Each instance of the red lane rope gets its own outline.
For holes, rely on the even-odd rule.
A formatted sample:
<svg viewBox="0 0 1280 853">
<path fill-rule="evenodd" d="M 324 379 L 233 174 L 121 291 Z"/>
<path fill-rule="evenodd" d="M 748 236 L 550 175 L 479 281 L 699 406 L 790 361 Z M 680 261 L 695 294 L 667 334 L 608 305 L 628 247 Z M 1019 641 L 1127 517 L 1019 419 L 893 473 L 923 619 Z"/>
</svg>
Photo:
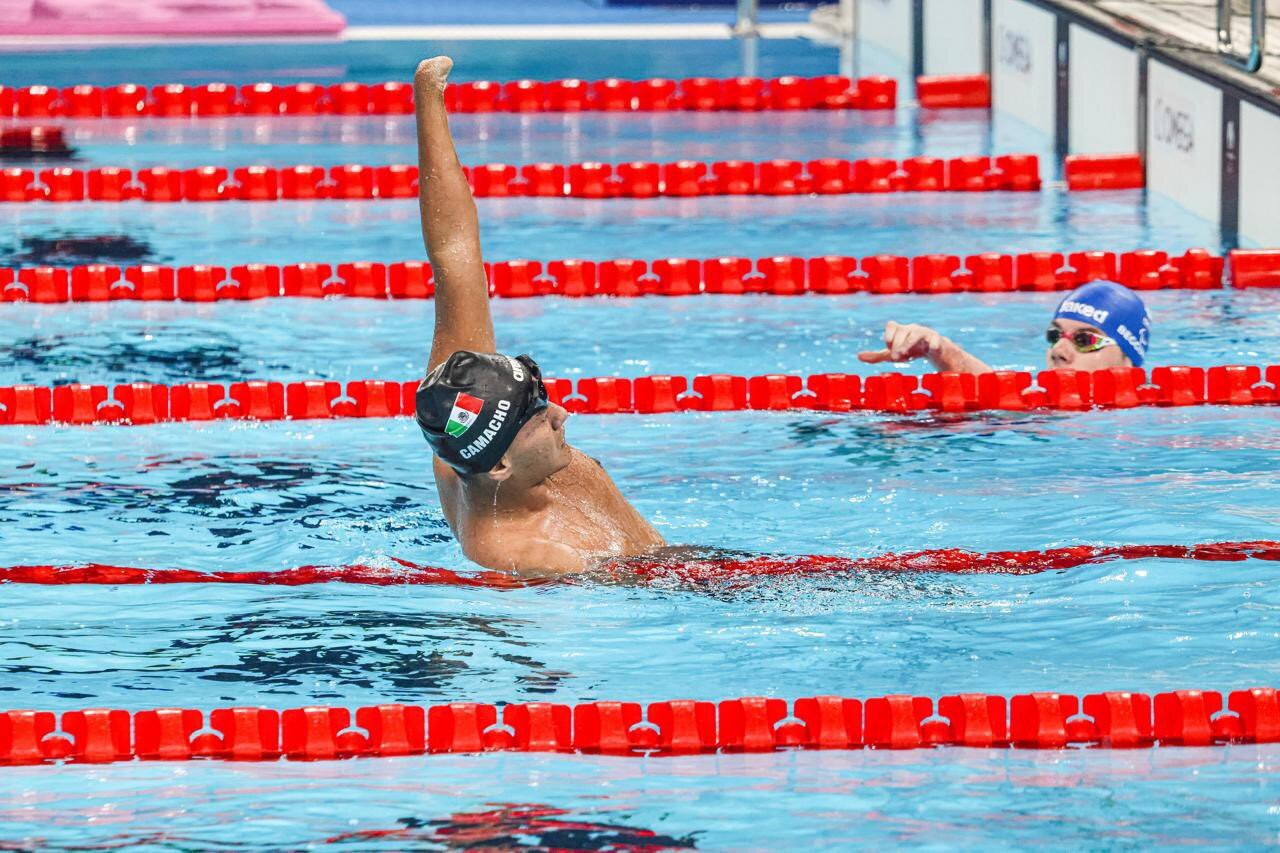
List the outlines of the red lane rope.
<svg viewBox="0 0 1280 853">
<path fill-rule="evenodd" d="M 605 572 L 614 577 L 644 581 L 672 579 L 695 582 L 732 581 L 766 577 L 854 572 L 974 574 L 1034 574 L 1114 561 L 1158 558 L 1234 563 L 1250 559 L 1280 561 L 1280 541 L 1260 540 L 1218 542 L 1187 545 L 1157 544 L 1110 546 L 1080 545 L 1041 550 L 978 553 L 962 549 L 935 549 L 862 558 L 831 556 L 720 558 L 684 560 L 625 559 L 606 565 Z M 55 585 L 127 585 L 201 583 L 294 586 L 336 582 L 382 586 L 405 585 L 448 585 L 508 589 L 575 580 L 572 576 L 524 577 L 496 571 L 460 572 L 394 558 L 395 568 L 363 565 L 305 566 L 273 571 L 223 571 L 205 572 L 181 568 L 149 569 L 98 564 L 76 565 L 39 565 L 0 567 L 0 583 Z"/>
<path fill-rule="evenodd" d="M 55 585 L 130 585 L 200 583 L 296 586 L 335 582 L 380 586 L 405 585 L 444 585 L 501 589 L 526 587 L 544 582 L 499 572 L 484 571 L 469 573 L 413 563 L 393 558 L 400 565 L 394 569 L 365 565 L 325 566 L 303 566 L 277 571 L 229 571 L 207 572 L 179 568 L 151 569 L 95 564 L 69 566 L 22 566 L 0 567 L 0 583 Z"/>
<path fill-rule="evenodd" d="M 1037 191 L 1041 187 L 1038 158 L 1030 153 L 994 156 L 968 156 L 949 159 L 914 157 L 900 162 L 884 158 L 744 161 L 700 161 L 554 164 L 487 164 L 464 168 L 475 197 L 546 197 L 593 199 L 757 195 L 780 196 L 851 193 Z M 0 202 L 35 202 L 122 201 L 177 202 L 404 199 L 418 196 L 418 167 L 411 165 L 378 166 L 350 164 L 328 168 L 313 165 L 225 167 L 213 166 L 186 169 L 144 168 L 135 173 L 120 167 L 25 169 L 17 166 L 0 170 Z"/>
<path fill-rule="evenodd" d="M 884 110 L 896 107 L 897 81 L 883 76 L 854 79 L 837 75 L 811 77 L 785 76 L 769 79 L 751 77 L 623 80 L 617 78 L 589 81 L 575 79 L 454 82 L 446 88 L 446 105 L 454 113 L 618 112 L 834 110 Z M 198 118 L 240 116 L 372 115 L 413 114 L 413 85 L 395 80 L 379 84 L 349 82 L 327 85 L 308 83 L 277 85 L 266 82 L 239 86 L 216 82 L 202 85 L 166 84 L 147 88 L 140 85 L 0 88 L 0 118 Z M 927 84 L 929 107 L 980 106 L 985 78 L 932 78 Z"/>
<path fill-rule="evenodd" d="M 1126 748 L 1280 742 L 1280 694 L 1272 687 L 1222 693 L 1187 689 L 1155 695 L 1110 690 L 1083 696 L 1045 691 L 1006 697 L 972 692 L 939 697 L 893 695 L 860 699 L 829 695 L 794 699 L 749 697 L 713 702 L 685 700 L 640 703 L 600 701 L 570 705 L 539 702 L 501 705 L 458 702 L 431 706 L 384 704 L 357 708 L 311 706 L 281 710 L 243 707 L 219 708 L 206 715 L 196 708 L 169 708 L 144 710 L 94 709 L 53 712 L 22 710 L 0 712 L 0 764 L 38 764 L 64 760 L 92 763 L 144 760 L 222 759 L 240 761 L 307 760 L 496 751 L 549 752 L 622 755 L 769 752 L 781 749 L 906 749 L 943 747 L 1050 749 L 1077 747 Z"/>
<path fill-rule="evenodd" d="M 1280 285 L 1280 250 L 1233 250 L 1226 261 L 1204 249 L 1191 249 L 1178 256 L 1158 250 L 1000 253 L 992 252 L 963 256 L 941 253 L 907 257 L 893 255 L 747 258 L 741 257 L 586 260 L 580 259 L 498 261 L 484 264 L 492 296 L 504 298 L 610 296 L 615 297 L 764 294 L 776 295 L 907 294 L 1030 292 L 1070 290 L 1095 278 L 1116 281 L 1136 290 L 1222 288 L 1224 268 L 1236 287 Z M 322 298 L 429 299 L 436 293 L 433 270 L 426 261 L 267 265 L 114 266 L 99 264 L 58 267 L 0 268 L 0 301 L 47 303 L 120 301 L 124 300 L 205 302 L 287 297 Z"/>
<path fill-rule="evenodd" d="M 984 374 L 930 373 L 921 376 L 887 372 L 867 377 L 845 374 L 735 376 L 720 374 L 687 377 L 658 375 L 631 379 L 608 377 L 545 380 L 550 399 L 574 413 L 594 414 L 805 410 L 835 412 L 870 411 L 890 413 L 1059 410 L 1070 411 L 1158 406 L 1253 405 L 1280 402 L 1280 366 L 1231 365 L 1210 367 L 1166 366 L 1152 368 L 1150 376 L 1141 368 L 1114 368 L 1090 372 L 1067 370 L 1042 371 L 1034 377 L 1027 371 L 998 371 Z M 254 380 L 225 384 L 198 382 L 175 385 L 136 383 L 115 386 L 79 384 L 52 387 L 25 385 L 0 387 L 0 425 L 91 424 L 150 424 L 173 421 L 255 420 L 263 421 L 344 418 L 384 418 L 412 414 L 418 381 L 357 380 L 346 383 L 316 380 L 285 383 Z"/>
</svg>

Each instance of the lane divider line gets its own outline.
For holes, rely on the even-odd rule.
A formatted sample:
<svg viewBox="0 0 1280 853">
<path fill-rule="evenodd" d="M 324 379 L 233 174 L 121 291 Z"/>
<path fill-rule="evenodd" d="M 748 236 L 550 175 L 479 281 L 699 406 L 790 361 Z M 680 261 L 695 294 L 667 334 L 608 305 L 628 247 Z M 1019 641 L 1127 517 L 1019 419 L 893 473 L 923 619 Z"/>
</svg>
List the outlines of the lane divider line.
<svg viewBox="0 0 1280 853">
<path fill-rule="evenodd" d="M 389 703 L 358 708 L 354 715 L 346 707 L 310 706 L 278 710 L 252 707 L 217 708 L 207 714 L 192 708 L 70 710 L 62 712 L 15 710 L 0 712 L 0 764 L 101 763 L 141 760 L 311 761 L 361 757 L 502 751 L 598 754 L 625 756 L 768 752 L 784 749 L 912 749 L 945 747 L 1039 749 L 1092 748 L 1122 749 L 1280 742 L 1280 696 L 1274 688 L 1259 687 L 1222 693 L 1205 690 L 1178 690 L 1155 695 L 1117 690 L 1078 696 L 1050 691 L 1004 696 L 977 693 L 956 694 L 939 697 L 892 695 L 861 699 L 830 695 L 795 699 L 748 697 L 712 702 L 686 699 L 648 703 L 601 701 L 573 705 L 541 702 L 498 705 L 461 702 L 428 706 Z"/>
<path fill-rule="evenodd" d="M 562 297 L 614 297 L 770 294 L 780 296 L 796 295 L 990 293 L 1064 291 L 1096 279 L 1114 280 L 1136 290 L 1221 289 L 1225 270 L 1235 287 L 1280 286 L 1280 250 L 1232 250 L 1226 260 L 1203 249 L 1191 249 L 1178 256 L 1159 250 L 998 253 L 992 252 L 962 256 L 943 253 L 907 257 L 894 255 L 746 258 L 742 257 L 585 260 L 581 259 L 536 260 L 518 259 L 484 264 L 491 295 L 499 298 Z M 0 302 L 67 303 L 127 300 L 200 302 L 243 301 L 274 297 L 405 299 L 431 299 L 436 291 L 433 270 L 426 261 L 326 263 L 164 266 L 148 264 L 122 267 L 104 264 L 0 268 Z"/>
<path fill-rule="evenodd" d="M 900 161 L 885 158 L 745 161 L 603 162 L 511 164 L 491 163 L 464 168 L 474 195 L 480 198 L 521 197 L 596 199 L 754 195 L 787 196 L 814 194 L 839 195 L 855 193 L 1037 191 L 1041 188 L 1038 158 L 1030 153 L 994 156 L 914 157 Z M 348 164 L 326 168 L 316 165 L 175 168 L 157 167 L 132 170 L 120 167 L 27 169 L 19 166 L 0 169 L 0 202 L 17 203 L 119 202 L 140 201 L 157 203 L 241 201 L 406 199 L 418 196 L 417 165 L 370 165 Z"/>
<path fill-rule="evenodd" d="M 835 74 L 813 77 L 781 76 L 767 79 L 755 77 L 715 78 L 711 77 L 583 80 L 579 79 L 450 82 L 446 89 L 446 104 L 451 113 L 519 113 L 716 111 L 893 110 L 897 104 L 897 83 L 892 77 L 874 76 L 854 79 Z M 0 119 L 197 118 L 334 115 L 343 116 L 414 114 L 412 83 L 397 81 L 369 84 L 349 81 L 327 85 L 304 82 L 282 86 L 266 82 L 238 86 L 217 82 L 191 86 L 177 83 L 148 87 L 132 84 L 103 87 L 83 85 L 60 88 L 40 85 L 18 88 L 0 87 Z M 932 83 L 935 100 L 965 101 L 975 97 L 965 83 Z"/>
<path fill-rule="evenodd" d="M 1280 541 L 1263 540 L 1242 542 L 1216 542 L 1187 545 L 1155 544 L 1110 546 L 1080 545 L 1028 551 L 974 552 L 955 548 L 884 554 L 861 558 L 817 555 L 799 556 L 757 556 L 738 559 L 717 558 L 683 561 L 628 559 L 604 566 L 601 571 L 635 581 L 676 580 L 684 582 L 744 582 L 766 577 L 856 573 L 1002 574 L 1028 575 L 1124 560 L 1153 559 L 1237 562 L 1253 559 L 1280 561 Z M 279 570 L 205 571 L 176 568 L 153 569 L 96 564 L 76 565 L 33 565 L 0 567 L 0 584 L 72 585 L 229 584 L 295 586 L 328 583 L 346 583 L 377 586 L 426 585 L 466 586 L 506 590 L 557 583 L 574 583 L 575 576 L 534 577 L 487 570 L 463 572 L 392 558 L 395 566 L 349 565 L 309 565 Z"/>
<path fill-rule="evenodd" d="M 454 113 L 531 113 L 717 111 L 891 110 L 897 107 L 897 83 L 886 75 L 853 78 L 837 75 L 802 77 L 790 75 L 771 78 L 745 77 L 717 78 L 711 77 L 583 80 L 577 79 L 452 82 L 446 89 L 447 107 Z M 281 84 L 262 82 L 237 86 L 224 83 L 96 86 L 92 85 L 0 87 L 0 119 L 197 118 L 396 115 L 413 113 L 412 85 L 398 80 L 372 84 L 349 81 L 327 85 L 311 83 Z M 991 105 L 990 81 L 986 74 L 919 76 L 915 81 L 917 104 L 924 109 L 989 109 Z"/>
<path fill-rule="evenodd" d="M 745 376 L 729 375 L 605 377 L 546 379 L 549 398 L 574 413 L 592 414 L 757 411 L 796 411 L 912 413 L 925 411 L 960 413 L 983 411 L 1028 412 L 1039 410 L 1074 411 L 1152 406 L 1252 405 L 1280 403 L 1280 365 L 1229 365 L 1212 367 L 1158 366 L 1148 375 L 1143 368 L 1112 368 L 1098 371 L 1050 370 L 1033 375 L 1027 371 L 998 371 L 977 375 L 945 372 L 914 375 L 891 372 L 864 377 L 840 373 Z M 260 421 L 394 417 L 413 414 L 418 381 L 355 380 L 343 385 L 336 381 L 312 380 L 285 383 L 250 379 L 228 384 L 196 382 L 173 385 L 138 383 L 115 385 L 68 384 L 54 387 L 22 385 L 0 387 L 0 425 L 150 424 L 174 421 L 256 420 Z"/>
</svg>

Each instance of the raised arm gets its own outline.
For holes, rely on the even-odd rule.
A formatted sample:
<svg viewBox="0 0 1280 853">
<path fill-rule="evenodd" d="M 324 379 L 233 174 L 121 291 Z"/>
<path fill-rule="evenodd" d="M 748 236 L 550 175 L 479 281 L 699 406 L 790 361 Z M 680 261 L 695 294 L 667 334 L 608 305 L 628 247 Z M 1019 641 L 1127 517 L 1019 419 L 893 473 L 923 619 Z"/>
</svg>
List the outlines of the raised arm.
<svg viewBox="0 0 1280 853">
<path fill-rule="evenodd" d="M 415 74 L 414 85 L 419 162 L 420 208 L 423 237 L 435 279 L 435 325 L 428 369 L 434 368 L 458 350 L 494 353 L 495 341 L 489 305 L 488 285 L 482 261 L 477 210 L 452 141 L 444 99 L 446 81 L 453 64 L 451 58 L 440 56 L 421 62 Z"/>
</svg>

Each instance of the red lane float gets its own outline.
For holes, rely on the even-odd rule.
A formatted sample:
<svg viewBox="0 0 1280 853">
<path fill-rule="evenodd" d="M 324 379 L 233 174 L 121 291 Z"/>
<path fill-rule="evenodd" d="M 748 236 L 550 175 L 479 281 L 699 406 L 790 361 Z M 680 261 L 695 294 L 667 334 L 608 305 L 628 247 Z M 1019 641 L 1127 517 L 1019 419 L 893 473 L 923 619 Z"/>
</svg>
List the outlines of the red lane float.
<svg viewBox="0 0 1280 853">
<path fill-rule="evenodd" d="M 963 549 L 935 549 L 916 552 L 892 553 L 862 558 L 831 556 L 773 556 L 675 561 L 628 559 L 605 565 L 600 572 L 633 581 L 675 580 L 697 583 L 747 580 L 766 577 L 833 574 L 846 572 L 1027 575 L 1123 560 L 1172 559 L 1217 562 L 1237 562 L 1251 559 L 1280 561 L 1280 542 L 1263 540 L 1242 542 L 1218 542 L 1187 545 L 1156 544 L 1112 546 L 1078 545 L 1035 551 L 974 552 Z M 561 582 L 574 582 L 574 576 L 526 577 L 494 571 L 462 572 L 392 558 L 395 566 L 383 567 L 361 564 L 330 566 L 304 566 L 272 571 L 200 571 L 178 568 L 150 569 L 99 564 L 0 567 L 0 582 L 45 585 L 134 585 L 196 583 L 295 586 L 336 582 L 375 586 L 440 585 L 511 589 Z"/>
<path fill-rule="evenodd" d="M 865 377 L 836 373 L 803 376 L 782 374 L 747 377 L 730 375 L 614 377 L 546 380 L 549 397 L 573 413 L 591 414 L 741 411 L 745 410 L 909 413 L 923 411 L 958 413 L 992 410 L 1013 412 L 1128 408 L 1146 406 L 1252 405 L 1280 403 L 1280 366 L 1231 365 L 1210 367 L 1159 366 L 1148 375 L 1142 368 L 1113 368 L 1090 373 L 1069 370 L 1043 371 L 1034 377 L 1027 371 L 1000 371 L 979 375 L 948 373 L 923 374 L 883 373 Z M 170 386 L 142 383 L 112 386 L 77 384 L 49 387 L 25 385 L 0 387 L 0 425 L 33 426 L 49 424 L 151 424 L 164 421 L 275 420 L 396 417 L 412 413 L 418 381 L 357 380 L 346 383 L 316 380 L 286 383 L 252 380 L 227 384 L 196 382 Z"/>
<path fill-rule="evenodd" d="M 1064 175 L 1069 191 L 1092 190 L 1138 189 L 1145 186 L 1145 174 L 1140 155 L 1082 155 L 1068 155 L 1064 160 Z"/>
<path fill-rule="evenodd" d="M 994 293 L 1070 290 L 1094 278 L 1114 279 L 1136 290 L 1222 288 L 1224 260 L 1203 249 L 1191 249 L 1178 256 L 1161 251 L 986 253 L 965 256 L 934 254 L 910 258 L 897 255 L 745 258 L 741 257 L 538 261 L 521 259 L 484 264 L 492 296 L 503 298 L 720 294 L 819 295 L 981 292 Z M 155 264 L 124 268 L 99 264 L 69 267 L 0 268 L 0 302 L 99 302 L 123 300 L 208 302 L 227 300 L 244 301 L 270 297 L 418 299 L 434 297 L 434 272 L 425 260 L 392 263 L 358 262 L 315 264 L 164 267 Z M 1280 287 L 1280 250 L 1234 250 L 1227 265 L 1236 287 Z"/>
<path fill-rule="evenodd" d="M 490 571 L 462 572 L 390 558 L 397 564 L 391 568 L 357 564 L 341 566 L 301 566 L 278 571 L 232 571 L 208 572 L 185 569 L 148 569 L 95 564 L 68 566 L 22 566 L 0 567 L 0 583 L 19 583 L 53 585 L 138 585 L 183 583 L 297 586 L 336 582 L 376 586 L 414 585 L 475 587 L 497 589 L 512 589 L 538 585 L 547 581 Z"/>
<path fill-rule="evenodd" d="M 916 91 L 919 107 L 927 109 L 982 108 L 989 108 L 991 104 L 990 80 L 984 73 L 975 75 L 955 75 L 921 76 L 916 78 Z"/>
<path fill-rule="evenodd" d="M 884 110 L 896 107 L 896 81 L 887 77 L 851 78 L 826 74 L 818 77 L 785 76 L 769 79 L 751 77 L 583 81 L 578 79 L 451 82 L 446 89 L 446 105 L 454 113 L 613 112 L 851 110 Z M 163 84 L 147 89 L 138 85 L 0 88 L 0 118 L 171 118 L 295 115 L 392 115 L 413 113 L 413 89 L 410 83 L 394 81 L 377 84 L 346 82 L 324 86 L 312 83 L 281 85 L 263 82 L 236 87 L 222 82 L 201 85 Z"/>
<path fill-rule="evenodd" d="M 556 164 L 484 164 L 464 168 L 476 197 L 542 197 L 598 199 L 743 195 L 786 195 L 940 191 L 975 192 L 1040 190 L 1038 157 L 1028 153 L 994 156 L 966 156 L 943 161 L 931 158 L 849 160 L 839 159 L 700 162 L 696 161 Z M 404 199 L 418 196 L 417 166 L 344 164 L 327 168 L 307 165 L 227 167 L 207 166 L 183 170 L 155 167 L 133 171 L 119 167 L 30 169 L 19 167 L 0 168 L 0 202 L 120 202 L 134 200 L 157 203 L 238 201 Z"/>
<path fill-rule="evenodd" d="M 1249 250 L 1237 250 L 1230 251 L 1228 262 L 1229 276 L 1233 286 L 1239 288 L 1280 288 L 1280 250 L 1257 249 Z"/>
<path fill-rule="evenodd" d="M 860 699 L 831 695 L 800 698 L 746 697 L 713 702 L 684 699 L 648 703 L 597 701 L 573 705 L 541 702 L 498 705 L 463 702 L 426 706 L 388 703 L 357 708 L 308 706 L 278 710 L 255 707 L 219 708 L 207 713 L 191 708 L 69 710 L 61 713 L 25 710 L 0 711 L 0 765 L 211 759 L 237 761 L 310 761 L 371 757 L 511 751 L 645 756 L 665 756 L 809 749 L 912 749 L 945 747 L 1039 749 L 1118 748 L 1280 743 L 1280 692 L 1259 686 L 1223 694 L 1214 691 L 1180 690 L 1154 695 L 1120 690 L 1078 696 L 1047 691 L 1006 697 L 976 692 L 938 697 L 891 695 Z"/>
</svg>

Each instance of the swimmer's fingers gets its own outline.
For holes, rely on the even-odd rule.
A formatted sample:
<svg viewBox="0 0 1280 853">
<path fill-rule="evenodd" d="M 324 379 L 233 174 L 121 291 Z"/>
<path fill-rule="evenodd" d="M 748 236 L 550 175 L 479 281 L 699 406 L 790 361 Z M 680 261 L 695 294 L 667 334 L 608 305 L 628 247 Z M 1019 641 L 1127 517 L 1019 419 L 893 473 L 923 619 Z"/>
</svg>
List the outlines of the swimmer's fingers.
<svg viewBox="0 0 1280 853">
<path fill-rule="evenodd" d="M 900 361 L 906 359 L 906 352 L 913 341 L 913 326 L 893 324 L 892 335 L 887 327 L 886 332 L 886 345 L 894 361 Z"/>
<path fill-rule="evenodd" d="M 895 347 L 903 333 L 911 327 L 888 320 L 885 327 L 883 335 L 884 348 L 879 350 L 861 351 L 858 355 L 859 360 L 865 363 L 875 364 L 902 360 L 897 354 Z"/>
<path fill-rule="evenodd" d="M 912 324 L 897 326 L 893 331 L 892 339 L 887 341 L 887 348 L 895 361 L 903 361 L 926 356 L 932 349 L 932 339 L 937 338 L 937 333 L 926 327 Z"/>
<path fill-rule="evenodd" d="M 865 363 L 899 362 L 928 356 L 938 346 L 939 334 L 931 328 L 915 324 L 900 324 L 890 320 L 886 325 L 884 333 L 884 348 L 880 350 L 864 351 L 858 354 L 859 360 Z"/>
<path fill-rule="evenodd" d="M 880 350 L 863 351 L 858 354 L 858 358 L 865 363 L 880 363 L 898 360 L 894 354 L 894 344 L 904 329 L 909 328 L 893 321 L 887 321 L 883 336 L 884 348 Z"/>
<path fill-rule="evenodd" d="M 886 349 L 891 349 L 893 341 L 898 333 L 900 329 L 904 328 L 902 324 L 897 323 L 889 320 L 886 324 L 883 335 L 883 341 Z"/>
<path fill-rule="evenodd" d="M 422 87 L 437 91 L 442 94 L 445 90 L 448 76 L 453 66 L 453 61 L 449 56 L 440 55 L 421 61 L 415 72 L 415 83 Z"/>
</svg>

